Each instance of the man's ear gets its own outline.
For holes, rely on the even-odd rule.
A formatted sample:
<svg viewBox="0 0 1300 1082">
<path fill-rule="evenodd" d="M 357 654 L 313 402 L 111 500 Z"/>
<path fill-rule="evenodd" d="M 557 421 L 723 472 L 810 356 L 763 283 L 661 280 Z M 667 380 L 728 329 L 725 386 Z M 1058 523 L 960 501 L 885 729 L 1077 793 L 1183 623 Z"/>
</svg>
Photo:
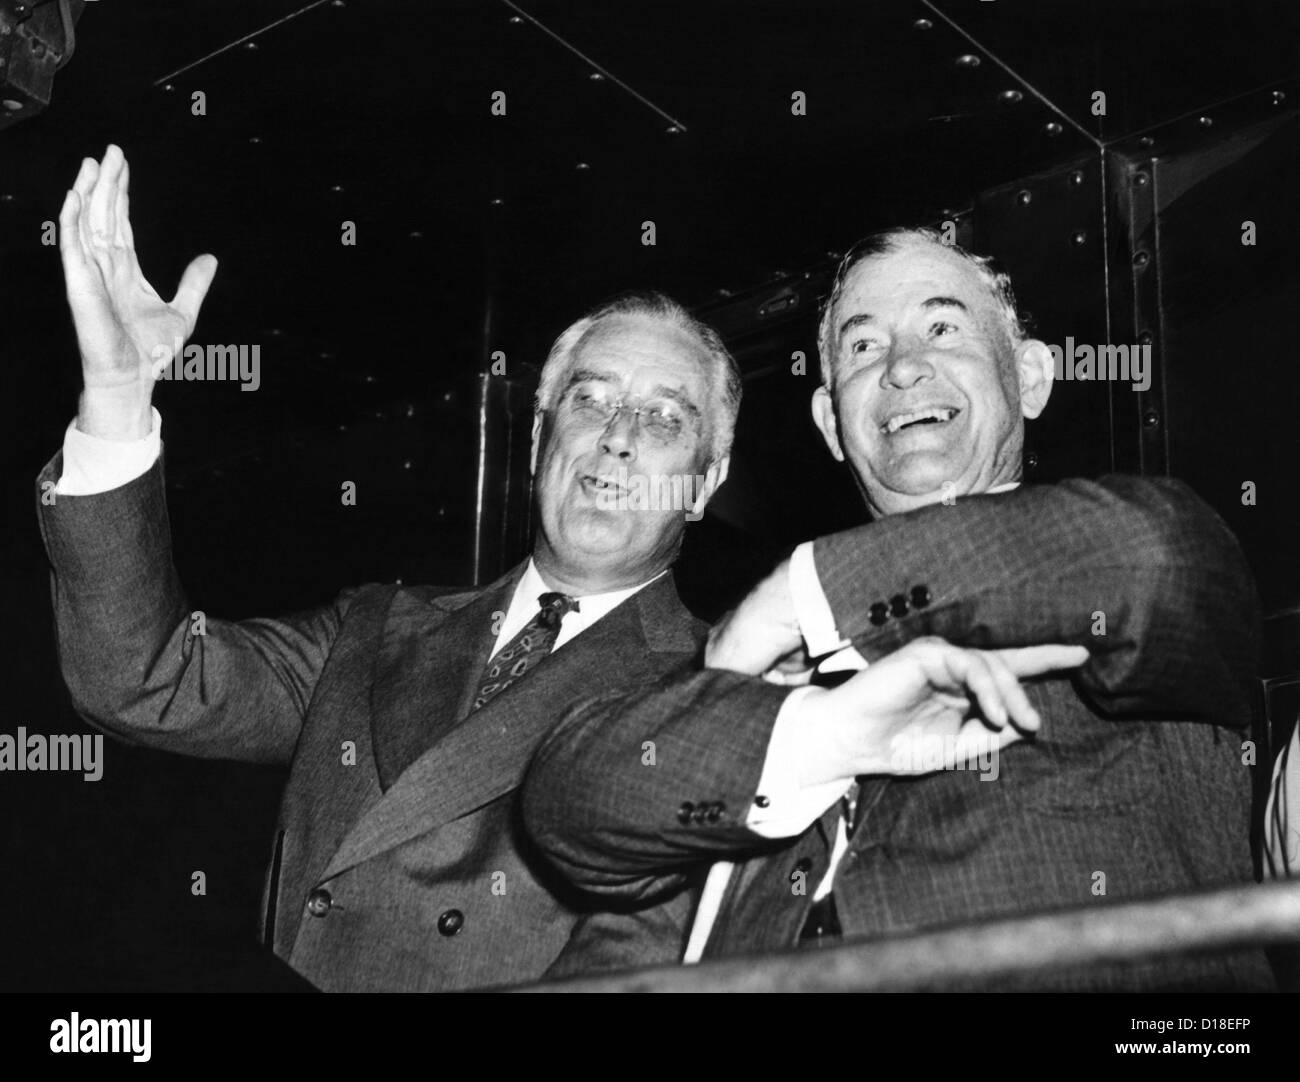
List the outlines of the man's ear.
<svg viewBox="0 0 1300 1082">
<path fill-rule="evenodd" d="M 1021 343 L 1014 354 L 1020 394 L 1022 415 L 1027 419 L 1035 419 L 1041 414 L 1046 405 L 1052 389 L 1055 371 L 1054 358 L 1048 346 L 1040 340 L 1030 339 Z"/>
<path fill-rule="evenodd" d="M 707 504 L 715 492 L 725 481 L 729 471 L 730 455 L 726 455 L 714 461 L 708 466 L 704 479 L 696 496 L 690 515 L 691 521 L 697 521 L 702 515 Z"/>
<path fill-rule="evenodd" d="M 812 395 L 811 408 L 813 419 L 833 457 L 838 461 L 842 462 L 846 459 L 838 437 L 838 428 L 832 396 L 825 386 L 818 386 Z"/>
<path fill-rule="evenodd" d="M 535 476 L 539 456 L 545 417 L 543 411 L 535 410 L 531 438 L 530 465 L 530 476 Z"/>
</svg>

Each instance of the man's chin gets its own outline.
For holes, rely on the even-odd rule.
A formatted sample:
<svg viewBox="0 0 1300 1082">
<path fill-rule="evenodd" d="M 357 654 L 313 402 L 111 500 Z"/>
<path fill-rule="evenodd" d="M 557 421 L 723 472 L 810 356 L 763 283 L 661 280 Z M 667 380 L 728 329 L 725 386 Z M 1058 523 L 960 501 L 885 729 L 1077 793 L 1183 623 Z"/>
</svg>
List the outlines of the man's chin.
<svg viewBox="0 0 1300 1082">
<path fill-rule="evenodd" d="M 968 484 L 962 476 L 962 469 L 936 456 L 926 456 L 926 460 L 904 463 L 902 469 L 895 469 L 883 476 L 871 476 L 864 486 L 873 506 L 887 513 L 894 511 L 911 509 L 963 495 Z"/>
<path fill-rule="evenodd" d="M 629 546 L 631 535 L 626 513 L 593 511 L 583 515 L 581 521 L 574 523 L 562 533 L 568 547 L 589 557 L 596 557 L 626 552 Z"/>
</svg>

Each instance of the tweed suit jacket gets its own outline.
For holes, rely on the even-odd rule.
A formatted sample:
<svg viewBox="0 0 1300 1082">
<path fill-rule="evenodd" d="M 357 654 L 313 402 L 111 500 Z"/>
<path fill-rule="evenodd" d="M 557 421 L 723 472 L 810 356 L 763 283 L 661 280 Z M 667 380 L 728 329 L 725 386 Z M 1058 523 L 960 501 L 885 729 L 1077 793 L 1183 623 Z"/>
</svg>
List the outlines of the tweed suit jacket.
<svg viewBox="0 0 1300 1082">
<path fill-rule="evenodd" d="M 575 970 L 672 960 L 689 911 L 689 898 L 643 913 L 637 905 L 601 914 L 540 858 L 519 823 L 516 791 L 536 744 L 566 705 L 610 687 L 648 681 L 696 656 L 703 628 L 681 605 L 670 574 L 633 595 L 471 716 L 468 712 L 495 639 L 494 615 L 506 612 L 523 565 L 485 589 L 459 590 L 372 585 L 344 591 L 332 604 L 283 619 L 207 620 L 199 635 L 173 565 L 161 459 L 148 473 L 117 489 L 91 496 L 60 496 L 39 514 L 51 566 L 60 664 L 75 707 L 87 721 L 124 741 L 189 755 L 287 765 L 290 771 L 269 858 L 263 934 L 274 951 L 311 982 L 326 990 L 443 990 L 536 980 L 561 956 Z M 605 930 L 580 958 L 563 952 L 577 925 Z M 56 481 L 63 469 L 57 455 L 37 482 Z"/>
<path fill-rule="evenodd" d="M 1009 647 L 1058 642 L 1085 645 L 1091 658 L 1075 675 L 1032 682 L 1027 693 L 1044 721 L 1038 737 L 1002 750 L 996 781 L 957 769 L 917 777 L 861 779 L 858 825 L 834 881 L 838 913 L 846 937 L 874 937 L 967 921 L 1243 882 L 1253 878 L 1249 836 L 1251 780 L 1241 752 L 1252 722 L 1260 618 L 1254 584 L 1234 538 L 1214 513 L 1180 482 L 1111 476 L 966 498 L 894 516 L 815 542 L 813 559 L 840 632 L 870 662 L 925 634 L 970 647 Z M 572 711 L 541 747 L 525 786 L 525 819 L 546 852 L 577 885 L 605 896 L 632 898 L 653 893 L 702 861 L 738 860 L 705 953 L 706 958 L 794 946 L 817 884 L 828 869 L 838 807 L 796 838 L 768 842 L 747 829 L 774 721 L 788 690 L 727 671 L 702 671 L 676 679 L 663 688 L 610 695 Z M 1261 952 L 1058 974 L 1058 985 L 1089 988 L 1268 987 L 1272 981 Z M 649 739 L 657 745 L 658 768 L 643 772 L 627 766 L 632 749 Z"/>
</svg>

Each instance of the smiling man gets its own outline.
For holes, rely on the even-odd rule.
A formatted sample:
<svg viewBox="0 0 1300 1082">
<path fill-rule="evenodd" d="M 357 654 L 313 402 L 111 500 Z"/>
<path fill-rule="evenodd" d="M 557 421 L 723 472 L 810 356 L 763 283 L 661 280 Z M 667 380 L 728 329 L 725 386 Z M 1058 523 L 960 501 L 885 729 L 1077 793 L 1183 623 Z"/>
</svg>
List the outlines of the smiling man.
<svg viewBox="0 0 1300 1082">
<path fill-rule="evenodd" d="M 1259 624 L 1255 585 L 1227 527 L 1184 484 L 1120 476 L 1021 486 L 1024 421 L 1042 413 L 1052 388 L 1053 362 L 1047 346 L 1024 335 L 1007 277 L 929 231 L 899 229 L 868 238 L 844 258 L 824 308 L 819 337 L 823 383 L 812 396 L 813 417 L 833 457 L 849 464 L 874 521 L 857 529 L 802 545 L 711 632 L 703 671 L 678 676 L 661 689 L 620 693 L 572 712 L 541 747 L 525 786 L 525 820 L 547 853 L 576 884 L 603 897 L 630 900 L 657 894 L 711 864 L 685 960 L 912 931 L 939 925 L 1249 881 L 1250 776 L 1241 752 L 1250 727 Z M 904 742 L 898 718 L 946 710 L 1006 722 L 959 688 L 904 679 L 900 661 L 932 647 L 935 636 L 962 646 L 1011 650 L 1055 643 L 1086 650 L 1086 664 L 1025 687 L 1036 725 L 1010 718 L 1029 738 L 1000 745 L 999 770 L 935 769 Z M 1260 951 L 1038 974 L 1038 986 L 1101 989 L 1269 987 L 1272 979 Z M 899 756 L 864 757 L 860 736 L 883 732 Z M 656 749 L 654 769 L 639 764 L 637 748 Z M 990 678 L 1010 688 L 1014 675 L 997 669 Z M 818 685 L 859 669 L 834 690 Z M 1071 667 L 1065 656 L 1040 671 Z"/>
<path fill-rule="evenodd" d="M 374 584 L 346 590 L 329 605 L 285 618 L 195 622 L 172 559 L 162 462 L 161 417 L 151 405 L 160 348 L 188 339 L 217 266 L 211 255 L 194 260 L 169 304 L 147 284 L 136 261 L 127 209 L 128 167 L 119 148 L 110 147 L 101 164 L 86 158 L 60 215 L 61 253 L 81 356 L 84 390 L 61 451 L 40 475 L 40 521 L 51 564 L 60 661 L 75 707 L 90 723 L 130 743 L 189 755 L 285 765 L 290 771 L 270 856 L 264 925 L 265 942 L 306 978 L 325 990 L 442 990 L 534 980 L 563 952 L 577 923 L 600 930 L 581 966 L 672 959 L 682 919 L 672 911 L 599 913 L 546 866 L 519 826 L 516 791 L 533 749 L 567 705 L 610 689 L 650 683 L 696 654 L 704 632 L 679 601 L 671 572 L 686 524 L 683 510 L 606 509 L 601 501 L 618 475 L 700 475 L 691 512 L 699 513 L 725 476 L 741 388 L 736 367 L 717 335 L 668 298 L 655 294 L 612 301 L 561 333 L 545 362 L 539 389 L 532 458 L 539 523 L 533 556 L 489 586 L 465 589 Z M 666 917 L 676 921 L 668 932 L 634 939 L 622 930 Z M 189 867 L 175 870 L 177 889 L 189 883 Z"/>
</svg>

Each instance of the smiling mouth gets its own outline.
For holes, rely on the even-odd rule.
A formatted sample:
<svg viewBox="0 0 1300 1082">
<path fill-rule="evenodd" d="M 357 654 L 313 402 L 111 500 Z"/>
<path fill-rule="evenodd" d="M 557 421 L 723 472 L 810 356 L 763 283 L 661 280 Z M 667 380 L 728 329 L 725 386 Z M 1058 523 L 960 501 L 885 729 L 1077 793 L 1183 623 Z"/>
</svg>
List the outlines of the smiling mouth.
<svg viewBox="0 0 1300 1082">
<path fill-rule="evenodd" d="M 961 411 L 953 407 L 932 407 L 893 415 L 880 426 L 880 431 L 888 436 L 908 428 L 924 425 L 944 424 L 954 419 Z"/>
</svg>

